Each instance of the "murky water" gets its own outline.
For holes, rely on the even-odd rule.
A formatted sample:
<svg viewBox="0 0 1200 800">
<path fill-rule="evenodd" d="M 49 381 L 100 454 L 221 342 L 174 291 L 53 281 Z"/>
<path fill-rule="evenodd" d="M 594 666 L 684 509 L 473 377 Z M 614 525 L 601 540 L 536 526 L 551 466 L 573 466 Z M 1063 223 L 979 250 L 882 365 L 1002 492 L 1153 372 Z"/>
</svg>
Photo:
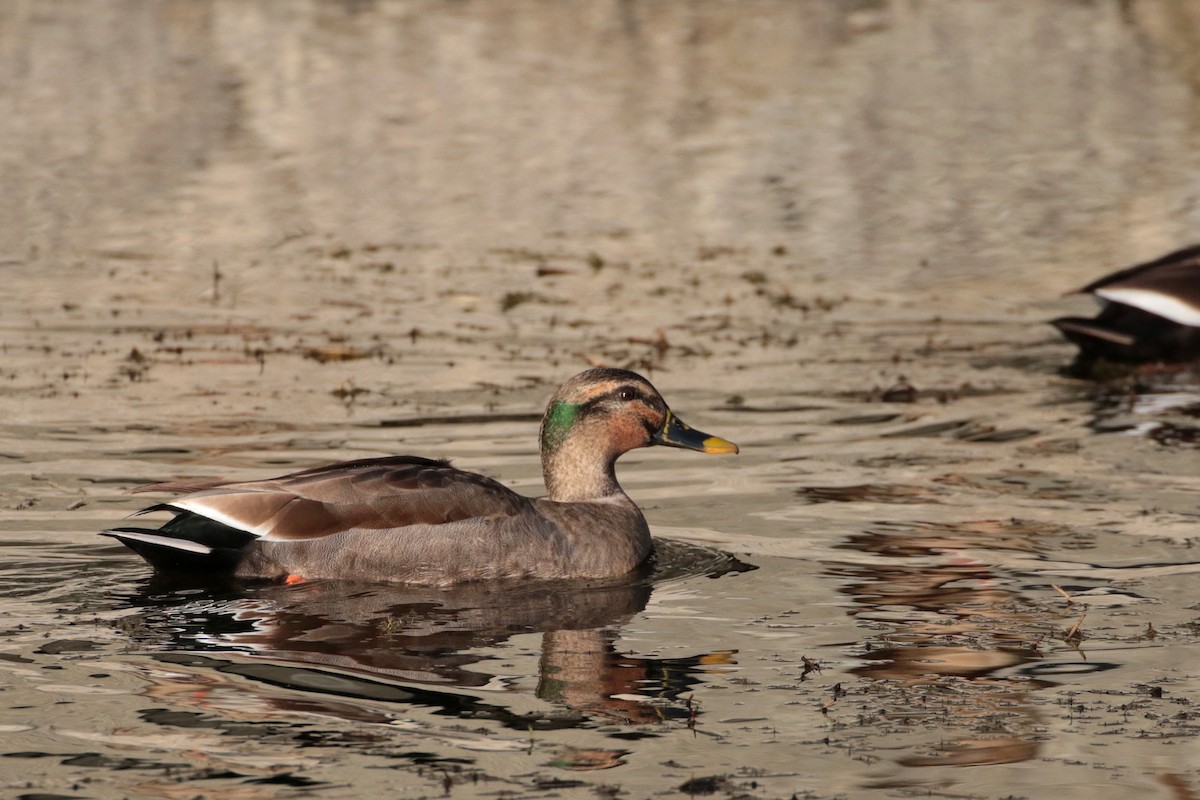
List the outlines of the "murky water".
<svg viewBox="0 0 1200 800">
<path fill-rule="evenodd" d="M 1200 551 L 1200 381 L 1188 374 L 1100 387 L 1060 376 L 1072 352 L 1042 321 L 1087 305 L 1059 295 L 1104 272 L 1194 241 L 1200 226 L 1200 14 L 1183 3 L 874 2 L 244 2 L 104 2 L 0 4 L 0 510 L 0 784 L 6 797 L 654 796 L 1187 798 L 1200 794 Z M 554 386 L 592 360 L 644 370 L 685 419 L 744 447 L 728 459 L 655 449 L 627 455 L 620 476 L 662 542 L 653 568 L 614 585 L 430 591 L 324 582 L 288 586 L 161 586 L 134 555 L 95 534 L 141 506 L 128 487 L 174 477 L 258 477 L 337 459 L 402 452 L 451 458 L 533 495 L 541 491 L 536 419 Z"/>
</svg>

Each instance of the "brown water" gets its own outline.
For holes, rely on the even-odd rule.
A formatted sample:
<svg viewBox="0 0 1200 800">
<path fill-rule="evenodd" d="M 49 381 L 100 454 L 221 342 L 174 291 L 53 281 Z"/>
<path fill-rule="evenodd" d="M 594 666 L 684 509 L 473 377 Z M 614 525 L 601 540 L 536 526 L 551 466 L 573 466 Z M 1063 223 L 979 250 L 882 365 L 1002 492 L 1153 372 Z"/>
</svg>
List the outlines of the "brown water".
<svg viewBox="0 0 1200 800">
<path fill-rule="evenodd" d="M 1072 351 L 1042 321 L 1088 305 L 1060 294 L 1104 272 L 1194 241 L 1200 226 L 1200 16 L 1189 3 L 1153 2 L 747 0 L 736 4 L 668 2 L 45 2 L 0 3 L 0 509 L 0 792 L 6 797 L 648 797 L 653 796 L 1186 798 L 1200 795 L 1200 552 L 1200 386 L 1193 377 L 1101 388 L 1059 376 Z M 685 420 L 743 445 L 737 458 L 655 450 L 627 455 L 620 476 L 663 542 L 654 572 L 615 586 L 434 593 L 320 582 L 269 588 L 157 586 L 139 559 L 94 533 L 142 506 L 124 490 L 159 478 L 260 476 L 343 458 L 402 452 L 451 458 L 533 495 L 541 491 L 535 422 L 554 385 L 593 361 L 647 372 Z"/>
</svg>

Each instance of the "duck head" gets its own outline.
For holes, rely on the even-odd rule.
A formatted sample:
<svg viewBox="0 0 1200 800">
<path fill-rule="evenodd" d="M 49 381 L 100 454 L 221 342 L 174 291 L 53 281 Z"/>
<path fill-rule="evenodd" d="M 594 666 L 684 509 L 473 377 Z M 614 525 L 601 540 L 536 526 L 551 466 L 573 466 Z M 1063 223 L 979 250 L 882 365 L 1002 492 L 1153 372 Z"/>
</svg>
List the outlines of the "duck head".
<svg viewBox="0 0 1200 800">
<path fill-rule="evenodd" d="M 695 430 L 674 415 L 656 389 L 642 376 L 628 370 L 597 368 L 579 373 L 561 386 L 550 401 L 542 421 L 540 437 L 543 472 L 551 500 L 574 501 L 601 498 L 621 491 L 615 478 L 614 463 L 621 454 L 637 448 L 658 445 L 682 448 L 713 454 L 738 453 L 737 445 L 724 439 Z"/>
</svg>

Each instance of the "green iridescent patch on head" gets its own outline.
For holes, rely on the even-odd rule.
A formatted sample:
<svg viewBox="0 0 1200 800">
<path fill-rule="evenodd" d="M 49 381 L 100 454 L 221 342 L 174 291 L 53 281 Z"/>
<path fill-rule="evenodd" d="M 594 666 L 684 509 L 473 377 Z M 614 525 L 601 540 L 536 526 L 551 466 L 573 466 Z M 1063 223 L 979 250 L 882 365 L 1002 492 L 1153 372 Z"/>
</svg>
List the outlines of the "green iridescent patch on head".
<svg viewBox="0 0 1200 800">
<path fill-rule="evenodd" d="M 544 427 L 542 444 L 543 449 L 552 450 L 558 447 L 565 438 L 578 417 L 582 405 L 565 402 L 556 402 L 551 408 L 547 416 Z"/>
</svg>

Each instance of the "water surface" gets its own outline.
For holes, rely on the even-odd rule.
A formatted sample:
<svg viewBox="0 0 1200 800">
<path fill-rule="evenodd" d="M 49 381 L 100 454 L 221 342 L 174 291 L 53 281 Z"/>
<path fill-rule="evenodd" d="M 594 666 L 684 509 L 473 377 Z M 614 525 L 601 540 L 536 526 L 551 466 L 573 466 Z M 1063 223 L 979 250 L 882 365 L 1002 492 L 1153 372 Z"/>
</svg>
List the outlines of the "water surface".
<svg viewBox="0 0 1200 800">
<path fill-rule="evenodd" d="M 0 550 L 0 784 L 6 797 L 604 796 L 1185 798 L 1200 793 L 1197 412 L 1200 383 L 1188 373 L 1096 386 L 1061 376 L 1073 353 L 1043 321 L 1088 306 L 1061 294 L 1105 272 L 1192 242 L 1199 224 L 1197 17 L 1185 3 L 975 2 L 530 3 L 526 2 L 9 2 L 0 8 L 0 133 L 5 189 L 0 195 Z M 340 459 L 404 452 L 451 459 L 532 495 L 542 492 L 535 437 L 540 411 L 555 385 L 591 362 L 643 370 L 688 422 L 743 445 L 736 458 L 654 449 L 625 456 L 619 475 L 662 543 L 653 569 L 614 584 L 421 591 L 326 581 L 289 586 L 167 586 L 122 547 L 94 534 L 141 507 L 125 490 L 163 478 L 260 477 Z"/>
</svg>

